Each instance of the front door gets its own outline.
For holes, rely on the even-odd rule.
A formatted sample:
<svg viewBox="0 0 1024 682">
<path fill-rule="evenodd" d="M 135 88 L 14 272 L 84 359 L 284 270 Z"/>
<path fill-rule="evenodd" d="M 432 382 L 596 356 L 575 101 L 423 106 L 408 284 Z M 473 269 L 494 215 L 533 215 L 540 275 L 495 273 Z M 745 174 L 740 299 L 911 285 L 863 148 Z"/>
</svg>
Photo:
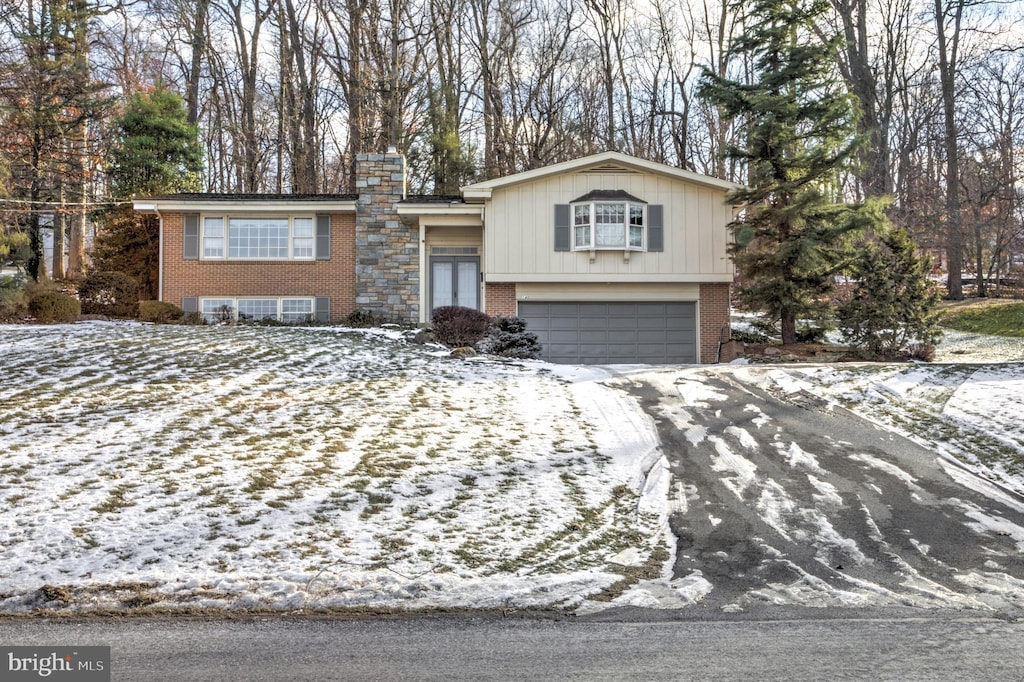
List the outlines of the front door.
<svg viewBox="0 0 1024 682">
<path fill-rule="evenodd" d="M 479 309 L 480 277 L 480 257 L 450 256 L 433 256 L 431 260 L 431 310 L 445 306 L 458 306 Z"/>
</svg>

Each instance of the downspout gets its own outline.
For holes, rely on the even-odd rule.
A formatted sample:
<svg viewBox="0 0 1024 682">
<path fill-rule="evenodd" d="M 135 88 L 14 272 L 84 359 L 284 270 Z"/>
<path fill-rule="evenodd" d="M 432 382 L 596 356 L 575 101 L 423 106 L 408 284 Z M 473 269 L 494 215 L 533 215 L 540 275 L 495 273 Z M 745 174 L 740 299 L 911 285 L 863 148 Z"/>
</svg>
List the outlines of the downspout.
<svg viewBox="0 0 1024 682">
<path fill-rule="evenodd" d="M 158 241 L 159 254 L 158 257 L 158 300 L 163 302 L 164 272 L 164 222 L 158 206 L 155 206 L 155 212 L 159 220 Z"/>
<path fill-rule="evenodd" d="M 429 305 L 429 293 L 427 289 L 427 273 L 426 238 L 425 240 L 426 228 L 422 216 L 417 219 L 419 232 L 419 241 L 420 245 L 419 252 L 419 297 L 420 301 L 419 310 L 420 324 L 424 324 L 429 321 L 429 311 L 427 309 Z"/>
</svg>

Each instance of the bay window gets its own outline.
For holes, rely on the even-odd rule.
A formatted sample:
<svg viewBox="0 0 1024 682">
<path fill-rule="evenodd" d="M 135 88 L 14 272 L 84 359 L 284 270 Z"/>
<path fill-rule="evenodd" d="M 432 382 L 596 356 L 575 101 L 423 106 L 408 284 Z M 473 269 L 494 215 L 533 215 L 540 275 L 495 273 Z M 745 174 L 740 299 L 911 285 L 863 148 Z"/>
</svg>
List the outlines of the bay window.
<svg viewBox="0 0 1024 682">
<path fill-rule="evenodd" d="M 604 201 L 589 201 L 573 203 L 573 250 L 644 250 L 645 203 L 637 201 L 608 202 Z"/>
</svg>

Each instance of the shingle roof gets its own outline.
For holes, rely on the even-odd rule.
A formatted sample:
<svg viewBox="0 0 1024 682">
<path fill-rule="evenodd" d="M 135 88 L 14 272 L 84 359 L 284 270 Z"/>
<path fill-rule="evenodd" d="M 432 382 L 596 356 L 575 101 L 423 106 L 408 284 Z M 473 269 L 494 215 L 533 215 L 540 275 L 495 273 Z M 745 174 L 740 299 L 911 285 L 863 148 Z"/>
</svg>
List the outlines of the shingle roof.
<svg viewBox="0 0 1024 682">
<path fill-rule="evenodd" d="M 571 203 L 590 201 L 627 201 L 637 203 L 648 203 L 622 190 L 593 190 L 575 200 Z"/>
<path fill-rule="evenodd" d="M 458 203 L 463 203 L 463 199 L 461 195 L 407 195 L 403 203 L 441 203 L 445 204 Z"/>
<path fill-rule="evenodd" d="M 145 198 L 156 200 L 201 201 L 228 201 L 232 202 L 247 201 L 308 201 L 341 202 L 354 201 L 358 199 L 358 194 L 288 194 L 254 193 L 177 193 L 171 194 L 157 195 Z"/>
</svg>

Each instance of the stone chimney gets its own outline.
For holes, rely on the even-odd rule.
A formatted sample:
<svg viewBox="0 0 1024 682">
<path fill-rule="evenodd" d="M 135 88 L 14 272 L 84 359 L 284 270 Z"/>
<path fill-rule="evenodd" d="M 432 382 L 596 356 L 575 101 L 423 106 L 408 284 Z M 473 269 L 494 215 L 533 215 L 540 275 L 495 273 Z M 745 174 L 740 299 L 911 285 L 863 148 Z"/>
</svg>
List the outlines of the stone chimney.
<svg viewBox="0 0 1024 682">
<path fill-rule="evenodd" d="M 419 227 L 403 224 L 398 214 L 398 205 L 406 196 L 405 157 L 391 146 L 385 154 L 361 154 L 356 156 L 356 190 L 358 194 L 356 209 L 356 309 L 394 320 L 414 323 L 419 321 Z"/>
</svg>

